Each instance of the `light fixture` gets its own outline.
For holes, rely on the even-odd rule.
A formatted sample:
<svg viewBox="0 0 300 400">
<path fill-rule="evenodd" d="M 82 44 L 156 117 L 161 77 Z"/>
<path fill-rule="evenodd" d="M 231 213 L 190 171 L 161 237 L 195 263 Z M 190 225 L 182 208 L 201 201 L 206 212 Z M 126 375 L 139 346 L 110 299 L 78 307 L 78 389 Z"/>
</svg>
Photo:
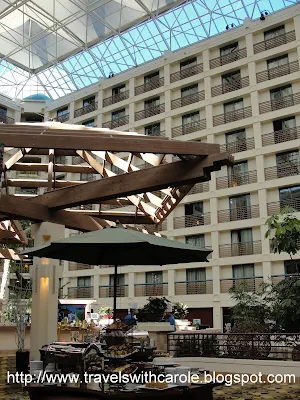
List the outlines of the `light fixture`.
<svg viewBox="0 0 300 400">
<path fill-rule="evenodd" d="M 260 20 L 263 21 L 265 20 L 265 16 L 269 15 L 269 11 L 265 10 L 261 11 L 261 13 Z"/>
<path fill-rule="evenodd" d="M 231 23 L 233 24 L 230 24 L 226 26 L 226 30 L 230 30 L 228 29 L 233 28 L 235 27 L 235 24 Z"/>
</svg>

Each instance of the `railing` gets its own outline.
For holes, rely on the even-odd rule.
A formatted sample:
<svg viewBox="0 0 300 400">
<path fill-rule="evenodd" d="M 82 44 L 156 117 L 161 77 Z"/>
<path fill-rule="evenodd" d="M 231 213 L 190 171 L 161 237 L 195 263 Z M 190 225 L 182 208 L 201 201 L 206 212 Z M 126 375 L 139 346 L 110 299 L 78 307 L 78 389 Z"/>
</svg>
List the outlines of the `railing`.
<svg viewBox="0 0 300 400">
<path fill-rule="evenodd" d="M 141 229 L 145 229 L 150 233 L 158 232 L 162 231 L 167 230 L 167 220 L 165 220 L 158 224 L 135 224 L 135 227 Z"/>
<path fill-rule="evenodd" d="M 221 114 L 213 117 L 213 126 L 216 126 L 236 121 L 242 119 L 247 118 L 252 116 L 252 111 L 251 106 L 240 109 Z"/>
<path fill-rule="evenodd" d="M 265 146 L 281 143 L 293 140 L 299 139 L 300 137 L 300 127 L 296 127 L 294 128 L 286 129 L 273 132 L 262 135 L 262 145 Z"/>
<path fill-rule="evenodd" d="M 245 87 L 249 86 L 249 77 L 243 77 L 243 78 L 233 81 L 229 83 L 225 83 L 217 86 L 212 87 L 211 90 L 212 97 L 213 97 L 230 92 L 241 89 Z"/>
<path fill-rule="evenodd" d="M 263 282 L 263 277 L 244 277 L 246 278 L 241 278 L 221 279 L 220 282 L 220 289 L 221 293 L 228 293 L 231 288 L 237 288 L 239 287 L 246 291 L 253 292 L 259 289 L 259 288 Z"/>
<path fill-rule="evenodd" d="M 114 95 L 110 97 L 103 99 L 103 107 L 104 107 L 120 102 L 129 98 L 129 90 L 122 92 Z"/>
<path fill-rule="evenodd" d="M 261 114 L 277 110 L 288 107 L 292 107 L 292 106 L 300 104 L 300 93 L 296 93 L 296 94 L 287 95 L 280 98 L 264 102 L 259 104 L 259 110 L 260 114 Z"/>
<path fill-rule="evenodd" d="M 135 121 L 141 120 L 142 119 L 151 117 L 164 112 L 165 110 L 165 104 L 161 104 L 159 105 L 147 108 L 141 111 L 136 112 L 135 115 Z"/>
<path fill-rule="evenodd" d="M 188 228 L 191 227 L 202 225 L 208 225 L 212 222 L 211 221 L 210 213 L 204 213 L 206 214 L 198 215 L 188 215 L 174 218 L 174 229 Z"/>
<path fill-rule="evenodd" d="M 206 119 L 202 119 L 204 120 L 201 120 L 189 123 L 172 128 L 172 137 L 175 137 L 188 134 L 194 132 L 200 131 L 201 130 L 206 129 Z"/>
<path fill-rule="evenodd" d="M 186 295 L 205 294 L 212 294 L 213 292 L 213 284 L 212 280 L 206 280 L 204 281 L 195 281 L 179 282 L 175 282 L 175 295 Z"/>
<path fill-rule="evenodd" d="M 268 39 L 264 41 L 254 44 L 254 54 L 265 51 L 290 42 L 296 40 L 296 38 L 295 31 L 292 31 L 285 33 L 276 37 Z"/>
<path fill-rule="evenodd" d="M 98 102 L 93 102 L 88 105 L 74 111 L 74 118 L 81 116 L 94 111 L 98 109 Z"/>
<path fill-rule="evenodd" d="M 68 121 L 70 117 L 70 113 L 67 113 L 60 116 L 57 116 L 56 119 L 57 122 L 61 122 L 62 123 Z"/>
<path fill-rule="evenodd" d="M 158 88 L 162 86 L 164 86 L 164 78 L 152 78 L 151 81 L 147 82 L 142 85 L 135 87 L 135 95 L 139 95 L 144 93 Z"/>
<path fill-rule="evenodd" d="M 16 178 L 25 178 L 29 179 L 33 178 L 33 179 L 38 177 L 39 175 L 39 171 L 16 171 Z"/>
<path fill-rule="evenodd" d="M 89 269 L 93 269 L 94 267 L 94 266 L 87 264 L 73 262 L 69 262 L 69 271 L 75 271 Z"/>
<path fill-rule="evenodd" d="M 182 107 L 201 101 L 205 99 L 205 91 L 203 90 L 186 96 L 185 96 L 171 101 L 171 108 L 172 110 L 177 108 Z"/>
<path fill-rule="evenodd" d="M 0 113 L 0 122 L 7 124 L 11 124 L 15 123 L 15 120 L 2 113 Z"/>
<path fill-rule="evenodd" d="M 242 48 L 244 49 L 237 50 L 225 55 L 221 56 L 218 57 L 211 60 L 210 61 L 210 67 L 211 69 L 234 62 L 240 59 L 247 57 L 247 53 L 246 48 Z"/>
<path fill-rule="evenodd" d="M 168 346 L 167 350 L 171 357 L 217 357 L 237 359 L 276 360 L 280 360 L 299 361 L 299 348 L 300 334 L 288 333 L 217 333 L 192 333 L 187 334 L 179 332 L 168 333 Z M 298 367 L 297 363 L 294 368 Z"/>
<path fill-rule="evenodd" d="M 299 212 L 300 210 L 300 199 L 293 199 L 289 200 L 285 200 L 267 203 L 267 211 L 268 215 L 271 215 L 279 213 L 284 207 L 289 207 L 293 209 L 297 212 Z"/>
<path fill-rule="evenodd" d="M 110 129 L 117 128 L 117 127 L 125 125 L 129 123 L 129 115 L 122 117 L 112 120 L 108 122 L 103 123 L 102 126 L 104 128 L 108 128 Z"/>
<path fill-rule="evenodd" d="M 297 60 L 286 64 L 263 71 L 256 74 L 257 83 L 258 83 L 273 79 L 289 74 L 299 71 L 299 61 Z"/>
<path fill-rule="evenodd" d="M 258 218 L 259 216 L 259 205 L 252 205 L 254 206 L 244 207 L 238 207 L 230 209 L 222 210 L 218 211 L 218 222 L 221 223 L 233 221 L 249 219 L 254 218 Z"/>
<path fill-rule="evenodd" d="M 168 295 L 168 283 L 164 282 L 165 283 L 149 284 L 135 284 L 135 296 L 139 297 L 144 296 L 163 296 Z"/>
<path fill-rule="evenodd" d="M 254 241 L 252 242 L 243 242 L 220 245 L 219 246 L 219 247 L 220 258 L 231 257 L 250 255 L 254 255 L 261 254 L 262 252 L 262 248 L 261 241 Z"/>
<path fill-rule="evenodd" d="M 93 287 L 69 287 L 68 290 L 68 298 L 92 298 L 93 296 Z"/>
<path fill-rule="evenodd" d="M 170 82 L 172 83 L 177 81 L 183 79 L 190 77 L 203 72 L 203 65 L 202 63 L 186 68 L 185 68 L 177 72 L 171 74 L 170 77 Z"/>
<path fill-rule="evenodd" d="M 300 280 L 300 275 L 298 274 L 284 274 L 280 275 L 272 275 L 271 279 L 273 284 L 276 285 L 282 281 L 282 280 L 287 279 L 293 279 Z"/>
<path fill-rule="evenodd" d="M 223 152 L 236 153 L 254 149 L 255 147 L 255 143 L 254 138 L 245 138 L 247 139 L 242 139 L 231 142 L 220 146 L 220 151 Z"/>
<path fill-rule="evenodd" d="M 112 285 L 108 285 L 106 286 L 99 286 L 99 298 L 103 298 L 114 297 L 114 286 Z M 128 297 L 128 285 L 124 285 L 126 284 L 122 285 L 118 285 L 117 288 L 117 297 Z"/>
<path fill-rule="evenodd" d="M 257 181 L 257 172 L 258 171 L 254 170 L 248 172 L 220 177 L 216 178 L 216 183 L 217 189 L 221 189 L 234 187 L 249 184 L 258 182 Z"/>
<path fill-rule="evenodd" d="M 209 190 L 209 181 L 205 182 L 199 183 L 196 183 L 188 193 L 187 195 L 191 195 L 201 193 L 208 192 Z"/>
<path fill-rule="evenodd" d="M 292 163 L 287 163 L 278 165 L 276 166 L 265 168 L 265 180 L 269 180 L 298 175 L 300 174 L 300 165 L 299 163 L 295 164 L 291 162 Z"/>
</svg>

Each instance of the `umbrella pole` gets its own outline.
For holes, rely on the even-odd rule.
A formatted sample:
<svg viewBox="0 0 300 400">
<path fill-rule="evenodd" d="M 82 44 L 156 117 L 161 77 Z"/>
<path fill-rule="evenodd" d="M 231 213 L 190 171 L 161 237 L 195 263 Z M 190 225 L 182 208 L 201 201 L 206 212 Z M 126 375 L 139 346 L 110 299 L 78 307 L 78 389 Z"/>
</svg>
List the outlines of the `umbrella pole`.
<svg viewBox="0 0 300 400">
<path fill-rule="evenodd" d="M 117 270 L 118 266 L 116 264 L 114 267 L 114 290 L 113 307 L 113 319 L 115 322 L 116 318 L 116 314 L 117 300 Z"/>
</svg>

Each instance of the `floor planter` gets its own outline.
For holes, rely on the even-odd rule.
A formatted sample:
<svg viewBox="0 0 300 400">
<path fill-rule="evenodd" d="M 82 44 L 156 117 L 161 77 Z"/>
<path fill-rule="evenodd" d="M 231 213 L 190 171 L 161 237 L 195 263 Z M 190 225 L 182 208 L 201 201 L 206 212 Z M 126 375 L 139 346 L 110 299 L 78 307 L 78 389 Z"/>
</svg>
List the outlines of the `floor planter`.
<svg viewBox="0 0 300 400">
<path fill-rule="evenodd" d="M 16 371 L 19 372 L 28 373 L 29 365 L 29 351 L 17 351 L 16 354 Z"/>
</svg>

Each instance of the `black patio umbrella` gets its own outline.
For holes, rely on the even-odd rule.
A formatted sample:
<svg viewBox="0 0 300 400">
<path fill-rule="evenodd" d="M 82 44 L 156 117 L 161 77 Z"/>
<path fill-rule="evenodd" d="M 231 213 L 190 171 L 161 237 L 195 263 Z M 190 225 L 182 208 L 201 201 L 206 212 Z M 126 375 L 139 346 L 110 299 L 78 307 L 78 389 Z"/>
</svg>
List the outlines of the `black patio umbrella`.
<svg viewBox="0 0 300 400">
<path fill-rule="evenodd" d="M 116 318 L 117 274 L 117 270 L 118 266 L 131 265 L 161 265 L 207 261 L 207 257 L 211 252 L 211 250 L 198 248 L 194 246 L 150 234 L 147 234 L 131 229 L 115 226 L 70 237 L 53 242 L 49 245 L 30 248 L 26 249 L 19 254 L 41 257 L 64 260 L 93 265 L 114 265 L 114 318 Z"/>
</svg>

